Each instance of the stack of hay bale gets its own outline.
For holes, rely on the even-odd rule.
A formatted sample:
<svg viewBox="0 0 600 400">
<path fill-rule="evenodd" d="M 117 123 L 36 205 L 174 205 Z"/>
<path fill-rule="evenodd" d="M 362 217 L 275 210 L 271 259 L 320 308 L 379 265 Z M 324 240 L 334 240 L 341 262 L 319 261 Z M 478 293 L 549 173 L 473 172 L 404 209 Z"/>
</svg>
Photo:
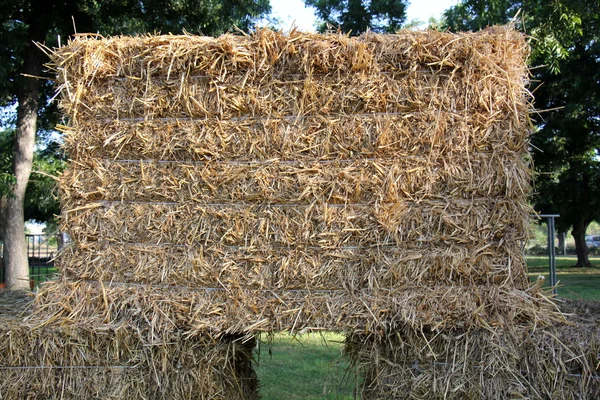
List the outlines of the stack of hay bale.
<svg viewBox="0 0 600 400">
<path fill-rule="evenodd" d="M 227 35 L 217 38 L 170 36 L 101 39 L 82 35 L 53 55 L 63 95 L 62 106 L 70 121 L 65 130 L 65 147 L 73 161 L 62 178 L 63 226 L 75 242 L 60 258 L 61 279 L 44 286 L 36 298 L 36 317 L 50 326 L 67 323 L 97 331 L 103 327 L 135 333 L 140 342 L 164 344 L 233 336 L 250 338 L 258 332 L 335 330 L 348 333 L 347 352 L 366 377 L 362 398 L 453 397 L 486 395 L 535 397 L 538 372 L 555 372 L 561 376 L 580 374 L 589 383 L 597 341 L 580 342 L 588 359 L 558 352 L 561 368 L 539 367 L 522 350 L 535 349 L 550 354 L 561 344 L 551 325 L 565 320 L 538 288 L 529 286 L 522 250 L 529 222 L 528 114 L 530 105 L 525 87 L 527 47 L 521 35 L 504 27 L 478 33 L 457 35 L 435 32 L 404 32 L 394 35 L 367 34 L 358 38 L 261 30 L 250 36 Z M 534 339 L 537 326 L 549 326 L 547 348 Z M 493 393 L 484 387 L 493 382 Z"/>
<path fill-rule="evenodd" d="M 74 313 L 89 321 L 154 321 L 156 329 L 177 327 L 191 333 L 280 331 L 392 329 L 404 323 L 419 327 L 491 326 L 543 319 L 546 300 L 529 289 L 521 247 L 527 238 L 529 177 L 527 162 L 529 102 L 525 90 L 527 46 L 518 33 L 501 28 L 477 34 L 457 35 L 433 32 L 409 32 L 353 38 L 342 35 L 282 34 L 263 29 L 252 36 L 111 38 L 81 37 L 56 52 L 56 66 L 63 93 L 62 105 L 71 122 L 66 131 L 66 148 L 73 161 L 62 179 L 63 226 L 75 242 L 60 264 L 64 279 L 46 287 L 39 299 L 49 313 Z"/>
</svg>

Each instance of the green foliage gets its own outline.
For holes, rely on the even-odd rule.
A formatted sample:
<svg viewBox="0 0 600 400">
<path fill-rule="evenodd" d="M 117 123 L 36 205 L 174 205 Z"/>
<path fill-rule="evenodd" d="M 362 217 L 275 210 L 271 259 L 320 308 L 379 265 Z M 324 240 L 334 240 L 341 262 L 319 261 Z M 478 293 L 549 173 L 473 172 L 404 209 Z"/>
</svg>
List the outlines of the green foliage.
<svg viewBox="0 0 600 400">
<path fill-rule="evenodd" d="M 445 11 L 443 18 L 445 27 L 453 31 L 473 31 L 480 30 L 493 25 L 506 24 L 512 21 L 516 27 L 535 38 L 532 42 L 533 51 L 532 58 L 532 64 L 536 65 L 541 64 L 547 65 L 551 72 L 557 73 L 560 67 L 559 63 L 569 57 L 570 51 L 577 40 L 583 35 L 585 30 L 594 29 L 584 21 L 597 12 L 597 5 L 595 0 L 559 0 L 544 2 L 540 2 L 536 0 L 463 0 L 458 4 Z"/>
<path fill-rule="evenodd" d="M 543 115 L 539 120 L 539 128 L 532 138 L 532 144 L 543 152 L 534 152 L 534 160 L 537 170 L 541 173 L 536 181 L 540 194 L 537 198 L 536 204 L 539 210 L 546 212 L 552 209 L 561 214 L 559 229 L 566 230 L 565 224 L 578 218 L 585 221 L 586 227 L 591 221 L 600 219 L 600 163 L 598 159 L 600 148 L 600 62 L 600 45 L 596 42 L 600 37 L 600 31 L 595 34 L 580 39 L 570 51 L 570 56 L 560 63 L 561 73 L 555 74 L 540 72 L 538 77 L 545 83 L 536 89 L 536 107 L 543 109 L 556 109 Z"/>
<path fill-rule="evenodd" d="M 481 30 L 489 26 L 506 23 L 516 14 L 523 2 L 511 0 L 464 0 L 444 12 L 443 18 L 447 28 L 453 31 L 474 31 Z"/>
<path fill-rule="evenodd" d="M 37 17 L 32 14 L 32 1 L 15 0 L 15 1 L 0 0 L 0 8 L 3 12 L 0 18 L 0 107 L 3 115 L 0 119 L 0 129 L 14 129 L 16 121 L 16 109 L 18 92 L 24 78 L 21 75 L 23 68 L 23 55 L 30 40 L 28 31 L 31 24 L 37 23 Z M 38 124 L 39 132 L 45 135 L 56 125 L 57 118 L 56 105 L 47 101 L 53 94 L 55 90 L 51 81 L 45 79 L 41 84 L 41 90 L 39 94 L 39 101 L 40 107 Z M 56 28 L 48 36 L 48 43 L 52 45 L 56 40 Z M 52 7 L 48 7 L 49 14 L 53 14 Z M 54 15 L 48 15 L 50 19 Z"/>
<path fill-rule="evenodd" d="M 58 199 L 57 186 L 57 178 L 66 166 L 66 161 L 61 155 L 58 142 L 50 142 L 44 149 L 36 151 L 34 155 L 33 170 L 27 188 L 25 200 L 25 219 L 40 222 L 47 222 L 54 221 L 56 216 L 60 213 L 60 207 Z"/>
<path fill-rule="evenodd" d="M 41 222 L 48 222 L 54 220 L 55 216 L 60 213 L 57 191 L 56 178 L 65 168 L 66 162 L 59 149 L 59 144 L 54 141 L 44 144 L 41 140 L 43 148 L 34 150 L 33 171 L 27 187 L 25 202 L 25 219 Z M 12 172 L 12 151 L 15 139 L 13 130 L 0 131 L 0 196 L 11 196 L 12 188 L 16 178 Z"/>
<path fill-rule="evenodd" d="M 91 23 L 97 26 L 102 34 L 140 34 L 148 32 L 181 33 L 184 29 L 188 32 L 209 35 L 217 35 L 231 29 L 234 25 L 243 30 L 251 29 L 254 19 L 270 11 L 269 0 L 222 0 L 218 1 L 200 0 L 122 0 L 93 1 L 79 1 L 80 11 L 91 19 Z"/>
<path fill-rule="evenodd" d="M 386 32 L 391 33 L 401 28 L 406 16 L 406 6 L 408 2 L 405 0 L 373 0 L 369 1 L 361 0 L 304 0 L 305 4 L 315 8 L 318 16 L 322 21 L 318 31 L 324 32 L 328 27 L 339 28 L 344 32 L 354 35 L 358 35 L 368 30 L 379 32 Z"/>
<path fill-rule="evenodd" d="M 15 104 L 17 85 L 16 78 L 21 67 L 22 63 L 22 53 L 26 44 L 26 25 L 23 23 L 22 14 L 19 9 L 23 6 L 23 1 L 12 1 L 0 0 L 0 8 L 3 12 L 0 28 L 0 107 L 6 107 Z M 2 127 L 6 127 L 6 122 L 2 120 Z"/>
</svg>

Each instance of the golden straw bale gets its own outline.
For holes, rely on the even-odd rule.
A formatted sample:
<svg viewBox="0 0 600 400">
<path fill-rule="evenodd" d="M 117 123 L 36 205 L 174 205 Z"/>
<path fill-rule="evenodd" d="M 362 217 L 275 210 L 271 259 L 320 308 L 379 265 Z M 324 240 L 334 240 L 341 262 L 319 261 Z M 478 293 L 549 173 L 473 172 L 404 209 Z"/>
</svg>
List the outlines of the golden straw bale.
<svg viewBox="0 0 600 400">
<path fill-rule="evenodd" d="M 72 320 L 85 326 L 96 326 L 101 324 L 134 329 L 152 342 L 168 336 L 173 330 L 189 335 L 207 334 L 218 336 L 230 333 L 251 334 L 257 332 L 287 331 L 297 333 L 325 330 L 348 332 L 354 330 L 381 333 L 405 323 L 425 329 L 450 329 L 467 326 L 487 328 L 518 324 L 541 325 L 564 320 L 552 302 L 535 288 L 525 291 L 494 285 L 446 285 L 364 289 L 336 290 L 285 290 L 208 287 L 192 288 L 185 286 L 138 284 L 122 282 L 94 281 L 73 281 L 63 278 L 43 287 L 36 299 L 39 315 L 48 320 Z"/>
<path fill-rule="evenodd" d="M 143 332 L 152 327 L 140 327 L 141 331 L 127 327 L 102 323 L 84 326 L 72 318 L 47 320 L 31 313 L 31 296 L 0 290 L 0 337 L 0 398 L 5 399 L 126 399 L 150 398 L 155 399 L 187 399 L 191 397 L 208 400 L 255 399 L 257 383 L 251 364 L 254 340 L 245 343 L 232 337 L 217 339 L 206 336 L 183 337 L 181 332 L 172 331 L 160 340 L 148 341 Z"/>
<path fill-rule="evenodd" d="M 599 332 L 597 321 L 562 314 L 551 297 L 529 282 L 523 252 L 533 211 L 528 203 L 531 175 L 529 148 L 531 95 L 527 90 L 529 48 L 523 35 L 506 26 L 475 33 L 419 32 L 403 31 L 393 35 L 365 34 L 357 38 L 339 34 L 282 33 L 260 28 L 250 35 L 224 35 L 218 38 L 174 35 L 106 38 L 83 34 L 51 54 L 61 91 L 60 106 L 67 118 L 64 148 L 72 162 L 61 178 L 62 226 L 75 242 L 59 256 L 60 279 L 42 286 L 35 300 L 35 329 L 18 322 L 21 314 L 12 314 L 14 329 L 30 342 L 15 342 L 18 364 L 58 359 L 49 366 L 84 364 L 59 352 L 40 340 L 42 331 L 66 341 L 65 349 L 83 346 L 75 357 L 87 357 L 85 364 L 104 368 L 92 378 L 86 370 L 57 374 L 42 387 L 80 387 L 88 382 L 117 396 L 166 398 L 167 388 L 175 397 L 232 398 L 255 395 L 255 380 L 248 363 L 250 347 L 232 339 L 251 339 L 256 332 L 333 330 L 347 333 L 346 354 L 366 379 L 359 393 L 364 399 L 436 398 L 598 398 Z M 138 367 L 141 378 L 121 377 L 114 365 Z M 171 374 L 178 359 L 190 360 L 180 375 Z M 206 377 L 198 371 L 213 368 Z"/>
<path fill-rule="evenodd" d="M 346 340 L 345 351 L 355 369 L 366 377 L 358 392 L 362 399 L 514 399 L 518 398 L 591 399 L 600 397 L 600 323 L 597 304 L 595 314 L 586 315 L 583 307 L 568 305 L 564 308 L 577 313 L 569 316 L 569 324 L 544 327 L 526 326 L 509 326 L 499 329 L 420 330 L 409 326 L 400 326 L 387 335 L 371 335 L 358 332 L 348 336 Z"/>
<path fill-rule="evenodd" d="M 180 285 L 198 288 L 207 287 L 226 289 L 235 288 L 284 290 L 306 289 L 321 290 L 342 289 L 350 291 L 360 288 L 372 289 L 413 287 L 417 285 L 505 285 L 518 288 L 528 288 L 529 282 L 523 272 L 526 267 L 520 246 L 479 244 L 402 246 L 374 247 L 347 246 L 342 248 L 326 249 L 302 246 L 273 248 L 224 246 L 150 245 L 141 243 L 88 242 L 71 245 L 56 264 L 62 275 L 74 280 L 80 279 L 113 282 L 128 282 L 137 284 Z"/>
<path fill-rule="evenodd" d="M 219 204 L 116 202 L 91 203 L 64 214 L 62 227 L 76 242 L 93 241 L 109 241 L 152 244 L 205 245 L 223 244 L 234 246 L 316 246 L 324 249 L 342 246 L 385 246 L 424 242 L 463 243 L 524 241 L 527 237 L 528 206 L 511 201 L 479 199 L 465 200 L 432 199 L 415 202 L 407 201 L 371 206 L 367 204 L 339 204 L 275 205 Z"/>
<path fill-rule="evenodd" d="M 78 297 L 82 311 L 72 311 L 69 290 L 97 292 L 118 305 L 109 312 L 129 319 L 127 307 L 140 307 L 163 330 L 172 322 L 186 330 L 249 333 L 256 331 L 382 328 L 403 323 L 424 326 L 493 326 L 513 321 L 541 323 L 559 318 L 543 295 L 530 288 L 521 247 L 528 238 L 530 177 L 528 142 L 530 95 L 526 90 L 528 45 L 520 34 L 505 26 L 473 34 L 404 31 L 394 35 L 366 34 L 357 38 L 339 34 L 280 33 L 261 28 L 251 35 L 225 35 L 218 38 L 173 35 L 105 38 L 81 35 L 52 54 L 62 93 L 61 106 L 69 120 L 61 129 L 65 134 L 65 149 L 73 161 L 61 178 L 62 226 L 75 241 L 58 262 L 64 278 L 41 293 L 39 304 L 47 312 L 95 321 L 104 303 Z M 157 315 L 149 305 L 170 304 Z"/>
<path fill-rule="evenodd" d="M 525 61 L 529 53 L 529 48 L 519 33 L 506 27 L 492 29 L 472 34 L 454 34 L 438 32 L 415 32 L 405 31 L 395 35 L 367 34 L 358 38 L 351 38 L 341 34 L 320 35 L 292 32 L 288 35 L 263 29 L 250 36 L 225 35 L 217 39 L 189 36 L 160 36 L 105 38 L 98 40 L 96 36 L 81 36 L 55 52 L 54 61 L 59 80 L 64 86 L 73 111 L 78 107 L 83 91 L 95 81 L 117 78 L 122 78 L 143 83 L 154 81 L 158 78 L 177 81 L 201 77 L 226 83 L 231 79 L 241 78 L 250 86 L 267 78 L 298 75 L 319 76 L 377 75 L 383 73 L 413 73 L 425 69 L 472 76 L 475 83 L 503 86 L 518 92 L 523 92 L 522 80 L 526 73 Z M 481 88 L 473 87 L 473 93 Z"/>
<path fill-rule="evenodd" d="M 123 78 L 110 78 L 103 85 L 83 86 L 78 89 L 77 103 L 63 106 L 75 110 L 79 119 L 121 119 L 202 118 L 217 117 L 224 119 L 268 116 L 272 117 L 326 115 L 397 113 L 408 114 L 434 108 L 462 114 L 469 112 L 483 113 L 489 117 L 498 114 L 509 114 L 514 111 L 514 105 L 509 99 L 516 94 L 509 92 L 504 82 L 487 79 L 470 84 L 471 77 L 460 74 L 447 75 L 436 72 L 411 72 L 407 74 L 385 74 L 335 77 L 310 75 L 300 78 L 293 77 L 289 80 L 280 78 L 271 80 L 267 83 L 260 81 L 253 85 L 244 77 L 229 80 L 225 86 L 218 77 L 213 79 L 196 78 L 164 80 L 143 80 Z"/>
<path fill-rule="evenodd" d="M 91 160 L 85 163 L 73 163 L 60 179 L 64 211 L 95 201 L 121 201 L 213 203 L 309 204 L 315 202 L 324 202 L 336 204 L 381 204 L 404 200 L 423 200 L 440 197 L 469 199 L 474 197 L 499 198 L 522 197 L 529 187 L 526 166 L 520 157 L 509 155 L 498 156 L 476 153 L 469 157 L 470 166 L 449 162 L 441 157 L 415 157 L 400 159 L 287 162 L 277 160 L 249 163 L 232 162 L 228 163 L 213 162 L 197 163 L 150 161 L 103 161 Z"/>
<path fill-rule="evenodd" d="M 76 161 L 85 161 L 93 159 L 132 160 L 144 159 L 169 161 L 234 161 L 247 162 L 279 160 L 290 161 L 304 161 L 371 158 L 386 159 L 413 157 L 427 157 L 430 153 L 445 158 L 455 153 L 451 163 L 466 163 L 467 155 L 480 152 L 507 155 L 526 156 L 528 149 L 528 130 L 508 115 L 499 113 L 490 116 L 474 113 L 463 115 L 433 108 L 400 116 L 390 114 L 330 116 L 317 115 L 304 118 L 251 118 L 222 120 L 215 118 L 200 119 L 112 120 L 103 122 L 75 120 L 72 127 L 58 127 L 65 132 L 65 149 Z"/>
</svg>

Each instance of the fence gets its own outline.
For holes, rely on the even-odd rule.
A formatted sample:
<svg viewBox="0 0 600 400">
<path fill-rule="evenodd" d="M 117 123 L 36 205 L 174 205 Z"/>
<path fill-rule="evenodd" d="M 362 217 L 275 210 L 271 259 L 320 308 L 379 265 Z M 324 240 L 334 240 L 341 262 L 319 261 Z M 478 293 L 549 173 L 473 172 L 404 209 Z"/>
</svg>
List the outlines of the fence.
<svg viewBox="0 0 600 400">
<path fill-rule="evenodd" d="M 50 234 L 26 234 L 27 250 L 30 278 L 34 286 L 55 276 L 56 270 L 54 263 L 54 258 L 60 249 L 69 242 L 68 236 L 63 233 L 54 233 Z M 6 278 L 6 271 L 4 263 L 3 250 L 3 245 L 0 241 L 0 284 L 5 282 Z"/>
</svg>

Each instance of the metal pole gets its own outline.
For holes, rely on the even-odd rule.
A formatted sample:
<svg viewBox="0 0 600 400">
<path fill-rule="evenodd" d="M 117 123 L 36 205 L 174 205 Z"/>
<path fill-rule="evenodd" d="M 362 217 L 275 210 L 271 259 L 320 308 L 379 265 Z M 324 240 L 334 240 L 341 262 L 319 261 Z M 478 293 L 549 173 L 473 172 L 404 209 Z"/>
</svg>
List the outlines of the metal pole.
<svg viewBox="0 0 600 400">
<path fill-rule="evenodd" d="M 557 294 L 556 283 L 557 285 L 556 270 L 555 245 L 555 237 L 554 216 L 549 219 L 549 240 L 550 244 L 549 248 L 550 252 L 550 283 L 553 288 L 553 294 L 555 295 Z"/>
<path fill-rule="evenodd" d="M 556 286 L 557 282 L 556 271 L 555 242 L 555 219 L 561 215 L 555 214 L 551 214 L 545 215 L 543 214 L 539 216 L 547 219 L 548 242 L 549 260 L 549 267 L 550 271 L 549 275 L 550 285 L 553 288 L 552 291 L 554 295 L 557 295 L 557 290 Z"/>
</svg>

